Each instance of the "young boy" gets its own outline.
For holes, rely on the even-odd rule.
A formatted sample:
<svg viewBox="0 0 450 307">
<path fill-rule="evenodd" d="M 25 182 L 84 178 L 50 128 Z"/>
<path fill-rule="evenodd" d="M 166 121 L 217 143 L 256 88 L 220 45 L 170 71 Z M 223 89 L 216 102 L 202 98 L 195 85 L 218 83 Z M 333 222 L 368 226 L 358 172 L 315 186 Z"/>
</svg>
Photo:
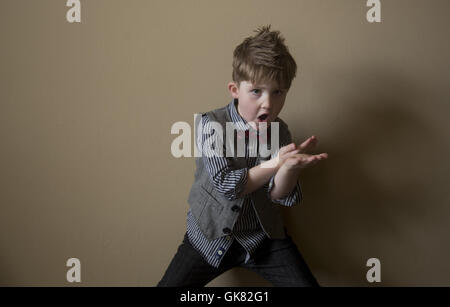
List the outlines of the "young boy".
<svg viewBox="0 0 450 307">
<path fill-rule="evenodd" d="M 195 180 L 188 198 L 190 208 L 187 214 L 187 231 L 182 242 L 158 286 L 204 286 L 222 273 L 234 267 L 245 267 L 259 274 L 275 286 L 319 286 L 283 225 L 278 205 L 293 206 L 301 201 L 302 194 L 298 179 L 302 169 L 328 157 L 326 153 L 315 155 L 305 154 L 318 142 L 314 135 L 298 146 L 292 142 L 292 138 L 286 124 L 278 116 L 283 107 L 287 93 L 296 74 L 297 66 L 284 43 L 279 31 L 270 31 L 270 25 L 255 30 L 256 35 L 245 39 L 234 51 L 233 68 L 233 81 L 227 85 L 233 99 L 227 106 L 202 114 L 200 132 L 195 138 L 202 155 L 196 158 Z M 217 150 L 230 144 L 223 141 L 223 136 L 228 141 L 230 136 L 226 134 L 226 123 L 233 123 L 232 147 L 236 146 L 233 140 L 241 141 L 245 138 L 245 156 L 217 154 Z M 273 137 L 278 138 L 279 148 L 270 148 L 270 156 L 252 155 L 254 148 L 250 141 L 257 134 L 256 148 L 265 145 L 268 149 Z M 265 133 L 264 127 L 271 127 L 271 123 L 277 123 L 279 135 L 270 135 L 271 128 Z M 222 130 L 216 129 L 221 124 Z"/>
</svg>

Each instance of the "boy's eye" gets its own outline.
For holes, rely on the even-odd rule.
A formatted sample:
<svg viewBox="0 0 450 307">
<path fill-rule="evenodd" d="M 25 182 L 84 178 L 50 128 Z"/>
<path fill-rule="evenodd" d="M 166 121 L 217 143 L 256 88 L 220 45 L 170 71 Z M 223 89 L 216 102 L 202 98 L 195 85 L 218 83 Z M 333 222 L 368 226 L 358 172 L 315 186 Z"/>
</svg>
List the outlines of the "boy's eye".
<svg viewBox="0 0 450 307">
<path fill-rule="evenodd" d="M 261 90 L 259 89 L 253 89 L 251 92 L 255 94 L 260 94 L 261 92 Z M 281 90 L 277 90 L 273 92 L 275 95 L 279 95 L 283 94 L 283 91 Z"/>
</svg>

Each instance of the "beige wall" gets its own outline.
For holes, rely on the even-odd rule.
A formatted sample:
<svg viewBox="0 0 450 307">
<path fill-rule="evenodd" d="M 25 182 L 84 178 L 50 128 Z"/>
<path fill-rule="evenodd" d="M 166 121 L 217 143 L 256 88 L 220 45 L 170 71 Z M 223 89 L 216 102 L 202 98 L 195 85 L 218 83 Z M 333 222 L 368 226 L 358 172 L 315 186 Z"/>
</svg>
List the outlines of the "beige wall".
<svg viewBox="0 0 450 307">
<path fill-rule="evenodd" d="M 450 285 L 449 206 L 448 178 L 450 162 L 449 93 L 450 43 L 448 39 L 450 3 L 446 0 L 382 0 L 382 23 L 373 25 L 366 21 L 367 8 L 364 0 L 220 1 L 198 0 L 172 1 L 82 0 L 82 24 L 71 24 L 66 21 L 65 0 L 44 1 L 2 0 L 0 6 L 0 65 L 0 170 L 0 285 L 73 285 L 66 281 L 66 259 L 74 257 L 81 259 L 82 285 L 124 285 L 153 286 L 159 281 L 184 235 L 188 192 L 193 180 L 194 158 L 175 159 L 170 153 L 171 125 L 178 120 L 193 123 L 193 113 L 224 106 L 231 98 L 225 87 L 231 76 L 231 62 L 233 49 L 258 26 L 268 24 L 281 31 L 300 69 L 280 116 L 288 123 L 297 143 L 314 133 L 319 139 L 318 152 L 329 152 L 329 160 L 304 172 L 301 181 L 305 198 L 301 206 L 283 210 L 289 231 L 320 283 L 325 286 L 370 285 L 365 279 L 367 258 L 378 257 L 381 262 L 382 285 Z M 235 268 L 208 285 L 269 285 L 252 273 Z"/>
</svg>

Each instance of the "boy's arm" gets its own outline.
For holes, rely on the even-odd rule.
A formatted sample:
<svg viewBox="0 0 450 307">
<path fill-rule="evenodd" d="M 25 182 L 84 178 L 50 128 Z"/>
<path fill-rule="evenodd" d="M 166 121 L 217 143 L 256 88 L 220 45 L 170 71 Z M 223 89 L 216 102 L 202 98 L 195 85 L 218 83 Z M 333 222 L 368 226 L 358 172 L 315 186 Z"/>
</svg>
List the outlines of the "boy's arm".
<svg viewBox="0 0 450 307">
<path fill-rule="evenodd" d="M 276 175 L 271 176 L 269 183 L 266 186 L 267 194 L 268 198 L 272 200 L 272 202 L 286 206 L 292 206 L 298 203 L 302 200 L 302 193 L 300 185 L 298 181 L 299 171 L 289 171 L 282 166 L 277 169 Z M 286 133 L 281 135 L 280 142 L 280 148 L 288 145 L 292 143 L 292 136 L 288 128 L 286 126 Z M 276 152 L 274 156 L 276 156 Z"/>
<path fill-rule="evenodd" d="M 201 145 L 202 151 L 202 158 L 210 176 L 216 191 L 224 195 L 227 199 L 232 200 L 243 197 L 248 194 L 262 187 L 275 174 L 279 167 L 264 168 L 261 164 L 251 168 L 233 169 L 230 163 L 231 159 L 214 155 L 211 149 L 213 143 L 217 144 L 214 135 L 208 134 L 205 132 L 210 130 L 210 123 L 207 116 L 202 116 L 203 134 L 197 141 Z"/>
<path fill-rule="evenodd" d="M 276 175 L 271 178 L 268 189 L 268 194 L 271 200 L 276 203 L 287 206 L 292 206 L 298 203 L 302 200 L 302 194 L 300 185 L 298 181 L 299 171 L 290 170 L 282 166 L 276 174 Z"/>
<path fill-rule="evenodd" d="M 266 184 L 269 180 L 272 177 L 276 174 L 279 168 L 278 166 L 273 167 L 264 167 L 266 163 L 271 163 L 271 166 L 273 165 L 273 161 L 268 160 L 248 170 L 247 180 L 241 194 L 238 196 L 241 197 L 247 195 L 260 188 Z"/>
<path fill-rule="evenodd" d="M 268 193 L 271 198 L 276 202 L 284 205 L 291 206 L 296 203 L 301 201 L 302 195 L 298 179 L 302 169 L 316 164 L 317 162 L 328 158 L 328 153 L 314 154 L 305 153 L 317 144 L 317 138 L 312 136 L 298 146 L 300 152 L 292 154 L 288 158 L 284 160 L 282 165 L 277 173 L 271 182 L 271 186 Z M 279 197 L 285 197 L 280 200 Z"/>
</svg>

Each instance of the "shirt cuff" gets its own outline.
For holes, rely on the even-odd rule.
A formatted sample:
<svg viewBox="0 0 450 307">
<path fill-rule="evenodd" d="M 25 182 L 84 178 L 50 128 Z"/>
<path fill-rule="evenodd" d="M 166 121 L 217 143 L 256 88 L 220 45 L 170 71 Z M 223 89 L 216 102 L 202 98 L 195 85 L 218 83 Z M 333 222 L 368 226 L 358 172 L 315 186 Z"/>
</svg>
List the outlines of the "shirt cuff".
<svg viewBox="0 0 450 307">
<path fill-rule="evenodd" d="M 302 200 L 302 193 L 300 185 L 297 179 L 296 185 L 292 191 L 288 195 L 283 198 L 279 199 L 271 199 L 270 194 L 274 186 L 275 175 L 270 178 L 270 179 L 267 190 L 267 197 L 273 202 L 281 205 L 288 206 L 292 206 L 298 203 Z"/>
</svg>

